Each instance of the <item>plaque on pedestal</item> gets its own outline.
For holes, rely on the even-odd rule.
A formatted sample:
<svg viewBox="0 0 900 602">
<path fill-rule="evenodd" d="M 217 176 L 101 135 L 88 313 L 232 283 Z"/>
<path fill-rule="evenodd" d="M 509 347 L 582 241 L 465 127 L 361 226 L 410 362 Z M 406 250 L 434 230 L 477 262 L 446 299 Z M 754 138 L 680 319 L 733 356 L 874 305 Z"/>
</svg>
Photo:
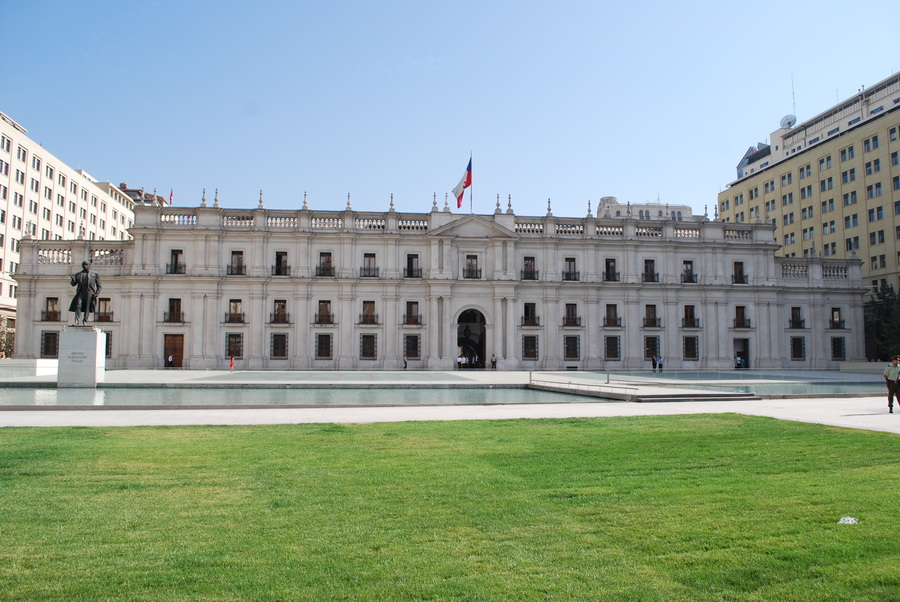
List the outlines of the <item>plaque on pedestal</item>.
<svg viewBox="0 0 900 602">
<path fill-rule="evenodd" d="M 106 333 L 94 326 L 66 326 L 60 334 L 57 387 L 62 388 L 85 387 L 96 387 L 97 383 L 104 380 L 105 369 Z"/>
</svg>

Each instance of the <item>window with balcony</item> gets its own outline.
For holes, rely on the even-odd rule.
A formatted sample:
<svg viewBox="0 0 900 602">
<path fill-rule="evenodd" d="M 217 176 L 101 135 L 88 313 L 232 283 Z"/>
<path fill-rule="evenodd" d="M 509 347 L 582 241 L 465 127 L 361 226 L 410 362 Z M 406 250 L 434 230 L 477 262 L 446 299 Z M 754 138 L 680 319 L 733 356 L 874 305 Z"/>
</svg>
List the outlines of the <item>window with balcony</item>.
<svg viewBox="0 0 900 602">
<path fill-rule="evenodd" d="M 522 280 L 539 280 L 539 277 L 536 267 L 535 257 L 524 257 L 523 266 L 521 277 Z"/>
<path fill-rule="evenodd" d="M 244 260 L 243 251 L 231 251 L 231 261 L 227 268 L 227 275 L 246 275 L 246 268 L 244 264 Z"/>
<path fill-rule="evenodd" d="M 651 282 L 659 282 L 659 275 L 655 268 L 655 260 L 651 259 L 644 259 L 644 266 L 642 276 L 642 282 L 646 283 Z"/>
<path fill-rule="evenodd" d="M 576 268 L 576 258 L 572 257 L 566 257 L 564 260 L 564 269 L 562 275 L 562 281 L 580 281 L 580 275 Z"/>
<path fill-rule="evenodd" d="M 225 315 L 225 323 L 244 323 L 244 314 L 242 311 L 242 299 L 230 299 L 227 312 Z"/>
<path fill-rule="evenodd" d="M 289 323 L 289 315 L 287 309 L 287 301 L 283 299 L 277 299 L 273 301 L 273 311 L 270 317 L 270 322 L 274 324 L 285 324 Z"/>
<path fill-rule="evenodd" d="M 111 298 L 98 298 L 97 302 L 95 318 L 97 322 L 113 322 L 113 312 L 111 306 Z"/>
<path fill-rule="evenodd" d="M 59 306 L 59 297 L 47 297 L 45 300 L 45 307 L 42 313 L 41 320 L 55 322 L 61 320 L 61 314 Z"/>
<path fill-rule="evenodd" d="M 373 325 L 378 323 L 378 317 L 375 306 L 375 301 L 362 301 L 362 312 L 360 316 L 360 324 Z"/>
<path fill-rule="evenodd" d="M 363 265 L 360 269 L 360 277 L 375 278 L 379 277 L 379 269 L 376 264 L 376 255 L 373 253 L 365 253 L 363 257 Z"/>
<path fill-rule="evenodd" d="M 288 333 L 271 333 L 271 344 L 270 355 L 271 359 L 288 359 L 288 346 L 287 348 L 288 337 Z"/>
<path fill-rule="evenodd" d="M 831 312 L 829 324 L 829 329 L 845 329 L 845 321 L 842 317 L 842 313 L 841 308 L 831 308 Z"/>
<path fill-rule="evenodd" d="M 682 323 L 683 328 L 700 328 L 700 319 L 696 316 L 695 305 L 684 305 L 684 313 Z"/>
<path fill-rule="evenodd" d="M 617 282 L 620 280 L 619 273 L 616 269 L 616 259 L 608 258 L 605 261 L 605 268 L 603 278 L 605 282 Z"/>
<path fill-rule="evenodd" d="M 802 317 L 802 307 L 791 307 L 790 311 L 789 328 L 792 329 L 801 329 L 805 328 L 805 321 Z"/>
<path fill-rule="evenodd" d="M 657 315 L 657 306 L 652 304 L 645 305 L 645 312 L 643 324 L 645 328 L 646 327 L 652 328 L 661 326 L 661 319 Z"/>
<path fill-rule="evenodd" d="M 317 313 L 315 314 L 314 321 L 315 324 L 334 324 L 330 300 L 319 300 Z"/>
<path fill-rule="evenodd" d="M 581 325 L 581 322 L 577 312 L 577 304 L 573 303 L 567 303 L 565 306 L 565 313 L 563 319 L 563 326 L 572 327 L 576 327 Z"/>
<path fill-rule="evenodd" d="M 422 323 L 419 311 L 419 303 L 416 301 L 406 301 L 406 312 L 403 318 L 403 323 L 409 325 L 421 325 Z"/>
<path fill-rule="evenodd" d="M 179 298 L 168 298 L 168 311 L 164 313 L 164 322 L 171 323 L 184 323 L 184 316 L 182 310 L 182 300 Z"/>
<path fill-rule="evenodd" d="M 621 327 L 622 323 L 621 318 L 618 314 L 616 304 L 607 304 L 604 319 L 604 327 Z"/>
<path fill-rule="evenodd" d="M 319 255 L 319 263 L 316 267 L 316 276 L 325 277 L 334 277 L 334 267 L 332 261 L 332 253 L 328 252 L 321 252 Z"/>
<path fill-rule="evenodd" d="M 407 254 L 406 261 L 406 266 L 404 272 L 404 278 L 422 278 L 422 272 L 419 263 L 419 258 L 418 254 Z"/>
<path fill-rule="evenodd" d="M 733 284 L 748 284 L 748 277 L 744 270 L 744 262 L 733 262 L 733 271 L 732 280 Z"/>
<path fill-rule="evenodd" d="M 481 279 L 481 269 L 478 268 L 478 255 L 466 255 L 464 273 L 464 278 L 471 279 Z"/>
<path fill-rule="evenodd" d="M 681 279 L 682 283 L 698 283 L 697 274 L 694 273 L 694 265 L 692 260 L 683 260 L 682 278 Z"/>
<path fill-rule="evenodd" d="M 275 254 L 275 263 L 272 267 L 271 272 L 273 276 L 289 276 L 291 272 L 290 266 L 288 263 L 288 252 L 278 251 Z"/>
<path fill-rule="evenodd" d="M 749 317 L 747 317 L 746 306 L 736 306 L 735 309 L 734 328 L 740 328 L 742 329 L 751 328 L 751 322 Z"/>
<path fill-rule="evenodd" d="M 540 326 L 540 321 L 536 311 L 536 303 L 524 303 L 523 307 L 522 326 Z"/>
</svg>

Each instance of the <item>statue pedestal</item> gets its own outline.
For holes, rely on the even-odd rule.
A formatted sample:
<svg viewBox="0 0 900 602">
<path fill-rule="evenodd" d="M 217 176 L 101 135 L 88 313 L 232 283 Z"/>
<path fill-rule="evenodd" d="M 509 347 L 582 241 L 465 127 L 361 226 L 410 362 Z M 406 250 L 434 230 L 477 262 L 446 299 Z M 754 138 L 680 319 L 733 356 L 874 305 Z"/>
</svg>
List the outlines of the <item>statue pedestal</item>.
<svg viewBox="0 0 900 602">
<path fill-rule="evenodd" d="M 57 384 L 57 388 L 96 387 L 97 383 L 104 381 L 105 369 L 106 333 L 93 326 L 65 326 L 60 334 Z"/>
</svg>

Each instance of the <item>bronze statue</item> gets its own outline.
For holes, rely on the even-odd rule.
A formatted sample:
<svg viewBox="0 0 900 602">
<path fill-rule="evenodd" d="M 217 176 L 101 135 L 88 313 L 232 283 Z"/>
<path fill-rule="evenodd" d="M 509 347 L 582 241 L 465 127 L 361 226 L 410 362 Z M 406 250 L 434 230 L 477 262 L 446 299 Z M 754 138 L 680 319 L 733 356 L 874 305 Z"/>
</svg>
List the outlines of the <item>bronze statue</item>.
<svg viewBox="0 0 900 602">
<path fill-rule="evenodd" d="M 88 312 L 96 312 L 96 304 L 97 296 L 101 290 L 101 286 L 97 274 L 90 271 L 90 264 L 86 261 L 82 261 L 82 271 L 71 276 L 71 285 L 77 288 L 68 310 L 75 313 L 74 326 L 83 326 L 87 320 Z"/>
</svg>

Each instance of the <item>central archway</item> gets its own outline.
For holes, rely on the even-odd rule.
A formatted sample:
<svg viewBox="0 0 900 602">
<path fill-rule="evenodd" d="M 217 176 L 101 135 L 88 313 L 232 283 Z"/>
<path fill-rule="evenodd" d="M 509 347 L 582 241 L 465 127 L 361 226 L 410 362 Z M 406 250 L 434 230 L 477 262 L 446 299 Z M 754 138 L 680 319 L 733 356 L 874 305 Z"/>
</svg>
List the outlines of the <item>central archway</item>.
<svg viewBox="0 0 900 602">
<path fill-rule="evenodd" d="M 463 356 L 466 361 L 460 363 L 467 368 L 483 368 L 485 363 L 485 347 L 486 331 L 484 315 L 479 310 L 470 309 L 463 312 L 458 319 L 457 339 L 458 355 Z"/>
</svg>

